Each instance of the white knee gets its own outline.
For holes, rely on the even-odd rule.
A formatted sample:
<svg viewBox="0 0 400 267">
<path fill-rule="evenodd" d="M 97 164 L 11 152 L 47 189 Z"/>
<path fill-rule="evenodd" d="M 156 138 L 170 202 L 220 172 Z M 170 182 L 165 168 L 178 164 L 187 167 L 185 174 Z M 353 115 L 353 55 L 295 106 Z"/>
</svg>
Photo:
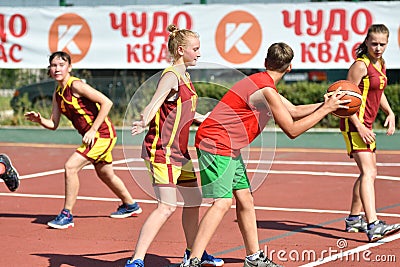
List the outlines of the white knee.
<svg viewBox="0 0 400 267">
<path fill-rule="evenodd" d="M 163 216 L 168 218 L 169 217 L 176 211 L 176 206 L 168 205 L 169 204 L 160 203 L 157 208 L 160 214 Z"/>
</svg>

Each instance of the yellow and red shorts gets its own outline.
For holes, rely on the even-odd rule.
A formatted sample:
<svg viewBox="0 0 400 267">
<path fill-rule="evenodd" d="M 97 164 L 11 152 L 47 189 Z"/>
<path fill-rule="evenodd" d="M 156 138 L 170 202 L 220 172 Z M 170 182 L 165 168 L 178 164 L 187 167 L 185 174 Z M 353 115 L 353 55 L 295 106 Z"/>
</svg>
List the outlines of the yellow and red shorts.
<svg viewBox="0 0 400 267">
<path fill-rule="evenodd" d="M 80 154 L 87 158 L 89 160 L 94 164 L 101 163 L 105 164 L 109 164 L 112 163 L 113 159 L 112 154 L 112 150 L 116 143 L 117 139 L 116 137 L 114 138 L 95 138 L 94 145 L 91 147 L 85 144 L 82 144 L 76 151 Z"/>
<path fill-rule="evenodd" d="M 370 144 L 366 144 L 362 139 L 358 132 L 350 132 L 342 131 L 342 134 L 344 138 L 346 145 L 348 155 L 352 158 L 352 154 L 354 153 L 363 152 L 375 152 L 376 148 L 376 144 L 375 140 L 374 142 Z"/>
<path fill-rule="evenodd" d="M 197 181 L 197 178 L 194 169 L 192 161 L 188 160 L 183 166 L 178 166 L 170 164 L 153 162 L 146 160 L 145 161 L 146 166 L 149 172 L 150 178 L 152 179 L 152 183 L 156 185 L 163 185 L 167 186 L 176 185 L 181 183 Z"/>
</svg>

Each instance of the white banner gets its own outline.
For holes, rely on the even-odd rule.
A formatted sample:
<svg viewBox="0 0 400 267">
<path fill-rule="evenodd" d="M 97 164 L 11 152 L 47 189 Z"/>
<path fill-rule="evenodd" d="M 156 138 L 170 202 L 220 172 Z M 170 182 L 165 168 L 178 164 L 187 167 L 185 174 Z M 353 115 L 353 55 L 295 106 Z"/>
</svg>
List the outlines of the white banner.
<svg viewBox="0 0 400 267">
<path fill-rule="evenodd" d="M 390 29 L 389 43 L 384 56 L 389 68 L 400 68 L 400 30 L 399 26 L 400 2 L 334 2 L 293 4 L 195 5 L 172 6 L 172 5 L 127 6 L 23 8 L 0 8 L 0 68 L 46 68 L 48 64 L 48 55 L 57 50 L 64 50 L 72 55 L 74 68 L 82 68 L 96 69 L 100 68 L 119 69 L 163 69 L 168 64 L 166 43 L 168 38 L 167 25 L 173 23 L 182 28 L 192 29 L 200 34 L 201 48 L 200 62 L 209 62 L 233 68 L 263 68 L 264 60 L 268 46 L 275 42 L 286 42 L 292 47 L 295 53 L 293 64 L 294 69 L 346 69 L 353 62 L 354 47 L 364 40 L 369 25 L 375 23 L 383 23 Z"/>
</svg>

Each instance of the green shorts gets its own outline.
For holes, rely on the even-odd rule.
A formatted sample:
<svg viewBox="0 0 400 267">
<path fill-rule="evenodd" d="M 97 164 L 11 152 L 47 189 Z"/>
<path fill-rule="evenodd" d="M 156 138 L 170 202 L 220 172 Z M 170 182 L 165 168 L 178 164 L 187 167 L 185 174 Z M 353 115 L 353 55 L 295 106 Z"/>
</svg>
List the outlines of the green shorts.
<svg viewBox="0 0 400 267">
<path fill-rule="evenodd" d="M 233 196 L 232 192 L 235 190 L 250 188 L 250 183 L 247 175 L 245 166 L 241 155 L 235 158 L 227 156 L 215 155 L 199 149 L 197 149 L 198 160 L 199 164 L 202 188 L 202 192 L 203 198 L 232 198 Z"/>
</svg>

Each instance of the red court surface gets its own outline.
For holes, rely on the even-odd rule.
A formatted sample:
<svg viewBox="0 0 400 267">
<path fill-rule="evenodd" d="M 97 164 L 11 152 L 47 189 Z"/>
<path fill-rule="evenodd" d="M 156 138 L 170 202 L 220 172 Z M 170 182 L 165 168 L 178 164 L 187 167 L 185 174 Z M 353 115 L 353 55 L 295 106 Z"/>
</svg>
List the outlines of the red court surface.
<svg viewBox="0 0 400 267">
<path fill-rule="evenodd" d="M 76 146 L 68 145 L 49 145 L 0 143 L 1 152 L 9 155 L 21 176 L 21 187 L 14 193 L 10 193 L 4 184 L 0 182 L 0 245 L 1 249 L 0 266 L 9 267 L 65 267 L 69 266 L 90 267 L 104 267 L 123 266 L 132 253 L 142 224 L 156 205 L 154 199 L 140 189 L 132 177 L 124 159 L 124 152 L 121 146 L 115 147 L 114 156 L 116 173 L 122 178 L 130 191 L 144 209 L 142 215 L 125 219 L 113 219 L 108 216 L 121 203 L 96 176 L 93 169 L 84 169 L 80 174 L 81 185 L 78 200 L 73 210 L 75 227 L 65 230 L 48 229 L 46 223 L 57 215 L 62 208 L 64 192 L 63 165 Z M 254 193 L 260 245 L 274 261 L 285 266 L 400 266 L 400 234 L 395 234 L 376 243 L 368 243 L 364 233 L 344 233 L 344 220 L 350 206 L 352 185 L 358 172 L 354 162 L 347 157 L 344 150 L 292 149 L 277 149 L 271 169 L 265 181 Z M 388 223 L 400 223 L 400 159 L 400 151 L 378 151 L 378 178 L 376 182 L 376 203 L 380 218 Z M 181 212 L 180 207 L 162 229 L 148 252 L 145 261 L 147 267 L 169 266 L 180 262 L 185 246 L 180 220 Z M 225 266 L 243 266 L 244 250 L 233 207 L 225 217 L 208 247 L 207 251 L 225 260 Z M 137 151 L 137 169 L 131 172 L 136 176 L 147 176 Z M 259 159 L 258 172 L 267 172 L 265 159 Z M 248 164 L 250 177 L 255 172 L 256 161 Z M 203 206 L 202 213 L 208 208 Z"/>
</svg>

